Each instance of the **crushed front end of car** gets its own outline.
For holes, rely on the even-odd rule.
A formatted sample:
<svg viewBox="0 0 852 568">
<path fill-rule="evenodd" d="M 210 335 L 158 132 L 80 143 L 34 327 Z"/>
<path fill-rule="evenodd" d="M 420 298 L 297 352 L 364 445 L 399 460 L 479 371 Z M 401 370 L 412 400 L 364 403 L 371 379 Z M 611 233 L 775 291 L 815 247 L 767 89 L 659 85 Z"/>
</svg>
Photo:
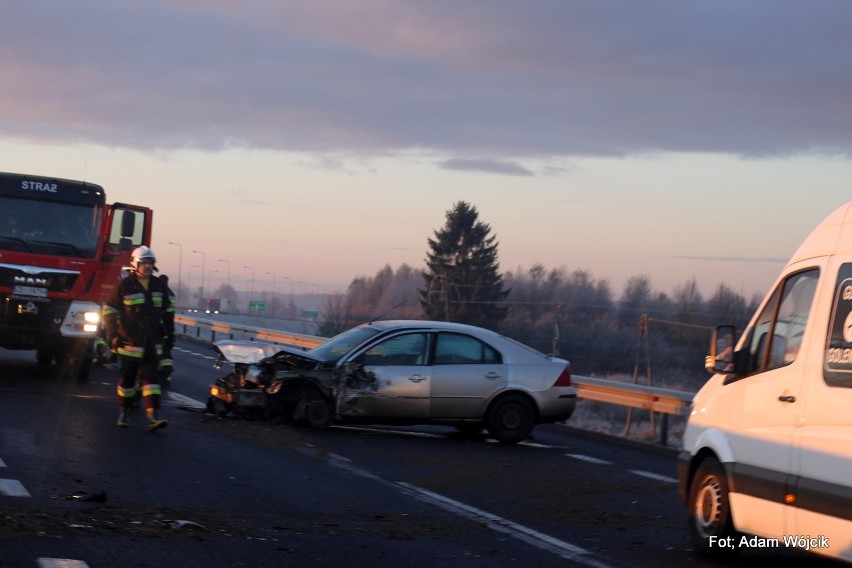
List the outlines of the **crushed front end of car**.
<svg viewBox="0 0 852 568">
<path fill-rule="evenodd" d="M 233 365 L 233 370 L 225 376 L 218 379 L 209 388 L 208 411 L 220 417 L 234 415 L 244 418 L 270 419 L 276 416 L 291 419 L 297 423 L 307 423 L 314 426 L 322 426 L 330 421 L 331 411 L 329 407 L 330 391 L 319 377 L 323 375 L 324 365 L 303 351 L 284 346 L 242 341 L 222 341 L 214 343 L 214 349 L 220 354 L 215 366 L 218 368 L 227 363 Z"/>
</svg>

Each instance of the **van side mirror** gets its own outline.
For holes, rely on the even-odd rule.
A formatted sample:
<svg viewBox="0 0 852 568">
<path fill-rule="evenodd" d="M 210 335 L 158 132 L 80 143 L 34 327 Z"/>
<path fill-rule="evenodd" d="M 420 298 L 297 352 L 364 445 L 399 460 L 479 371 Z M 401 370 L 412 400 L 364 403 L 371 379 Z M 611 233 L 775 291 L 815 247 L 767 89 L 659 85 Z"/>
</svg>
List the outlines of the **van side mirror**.
<svg viewBox="0 0 852 568">
<path fill-rule="evenodd" d="M 715 328 L 711 336 L 710 347 L 710 352 L 705 359 L 705 368 L 712 373 L 721 373 L 733 371 L 734 365 L 734 342 L 736 334 L 736 327 L 731 325 L 720 325 Z"/>
</svg>

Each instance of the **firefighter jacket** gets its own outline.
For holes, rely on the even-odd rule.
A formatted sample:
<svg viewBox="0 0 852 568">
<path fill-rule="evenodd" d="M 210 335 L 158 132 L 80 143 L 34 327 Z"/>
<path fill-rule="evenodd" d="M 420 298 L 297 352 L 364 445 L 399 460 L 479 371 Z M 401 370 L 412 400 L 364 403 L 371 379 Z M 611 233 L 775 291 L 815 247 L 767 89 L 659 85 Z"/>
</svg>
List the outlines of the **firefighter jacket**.
<svg viewBox="0 0 852 568">
<path fill-rule="evenodd" d="M 121 280 L 114 294 L 103 307 L 103 315 L 107 338 L 111 346 L 116 349 L 119 355 L 141 360 L 145 354 L 146 347 L 157 349 L 157 358 L 161 357 L 164 342 L 174 343 L 174 317 L 175 307 L 168 289 L 158 277 L 151 275 L 147 291 L 134 273 L 130 273 L 127 277 Z"/>
</svg>

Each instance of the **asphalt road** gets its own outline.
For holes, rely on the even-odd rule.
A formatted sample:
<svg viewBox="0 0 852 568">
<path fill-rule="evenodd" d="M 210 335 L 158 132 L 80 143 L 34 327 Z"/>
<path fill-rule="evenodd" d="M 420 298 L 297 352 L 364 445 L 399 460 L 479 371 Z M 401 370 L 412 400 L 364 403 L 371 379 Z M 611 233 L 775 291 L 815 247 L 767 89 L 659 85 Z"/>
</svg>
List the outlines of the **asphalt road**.
<svg viewBox="0 0 852 568">
<path fill-rule="evenodd" d="M 685 512 L 676 499 L 674 451 L 588 434 L 560 425 L 537 427 L 531 441 L 515 446 L 498 444 L 485 437 L 465 437 L 448 428 L 356 428 L 300 429 L 281 423 L 217 418 L 202 411 L 208 384 L 226 371 L 212 369 L 213 356 L 206 345 L 181 339 L 176 349 L 175 384 L 163 404 L 169 427 L 157 433 L 147 432 L 141 411 L 132 416 L 130 429 L 116 428 L 115 367 L 95 367 L 88 383 L 70 383 L 35 365 L 33 352 L 0 351 L 0 566 L 178 567 L 257 566 L 478 566 L 699 567 L 719 565 L 693 554 L 685 527 Z M 744 550 L 732 565 L 764 566 L 802 558 L 780 550 Z M 806 557 L 810 565 L 835 566 L 827 561 Z"/>
</svg>

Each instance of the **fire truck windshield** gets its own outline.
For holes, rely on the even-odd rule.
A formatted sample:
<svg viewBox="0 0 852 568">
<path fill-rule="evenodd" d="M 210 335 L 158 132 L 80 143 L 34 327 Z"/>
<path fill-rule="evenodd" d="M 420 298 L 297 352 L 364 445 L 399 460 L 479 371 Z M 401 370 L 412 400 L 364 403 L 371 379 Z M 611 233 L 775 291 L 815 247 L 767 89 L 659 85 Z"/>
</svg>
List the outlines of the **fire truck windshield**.
<svg viewBox="0 0 852 568">
<path fill-rule="evenodd" d="M 74 204 L 15 198 L 0 196 L 0 218 L 4 219 L 0 226 L 0 250 L 6 250 L 59 256 L 92 258 L 97 254 L 99 232 L 103 214 L 103 207 L 99 205 Z"/>
</svg>

